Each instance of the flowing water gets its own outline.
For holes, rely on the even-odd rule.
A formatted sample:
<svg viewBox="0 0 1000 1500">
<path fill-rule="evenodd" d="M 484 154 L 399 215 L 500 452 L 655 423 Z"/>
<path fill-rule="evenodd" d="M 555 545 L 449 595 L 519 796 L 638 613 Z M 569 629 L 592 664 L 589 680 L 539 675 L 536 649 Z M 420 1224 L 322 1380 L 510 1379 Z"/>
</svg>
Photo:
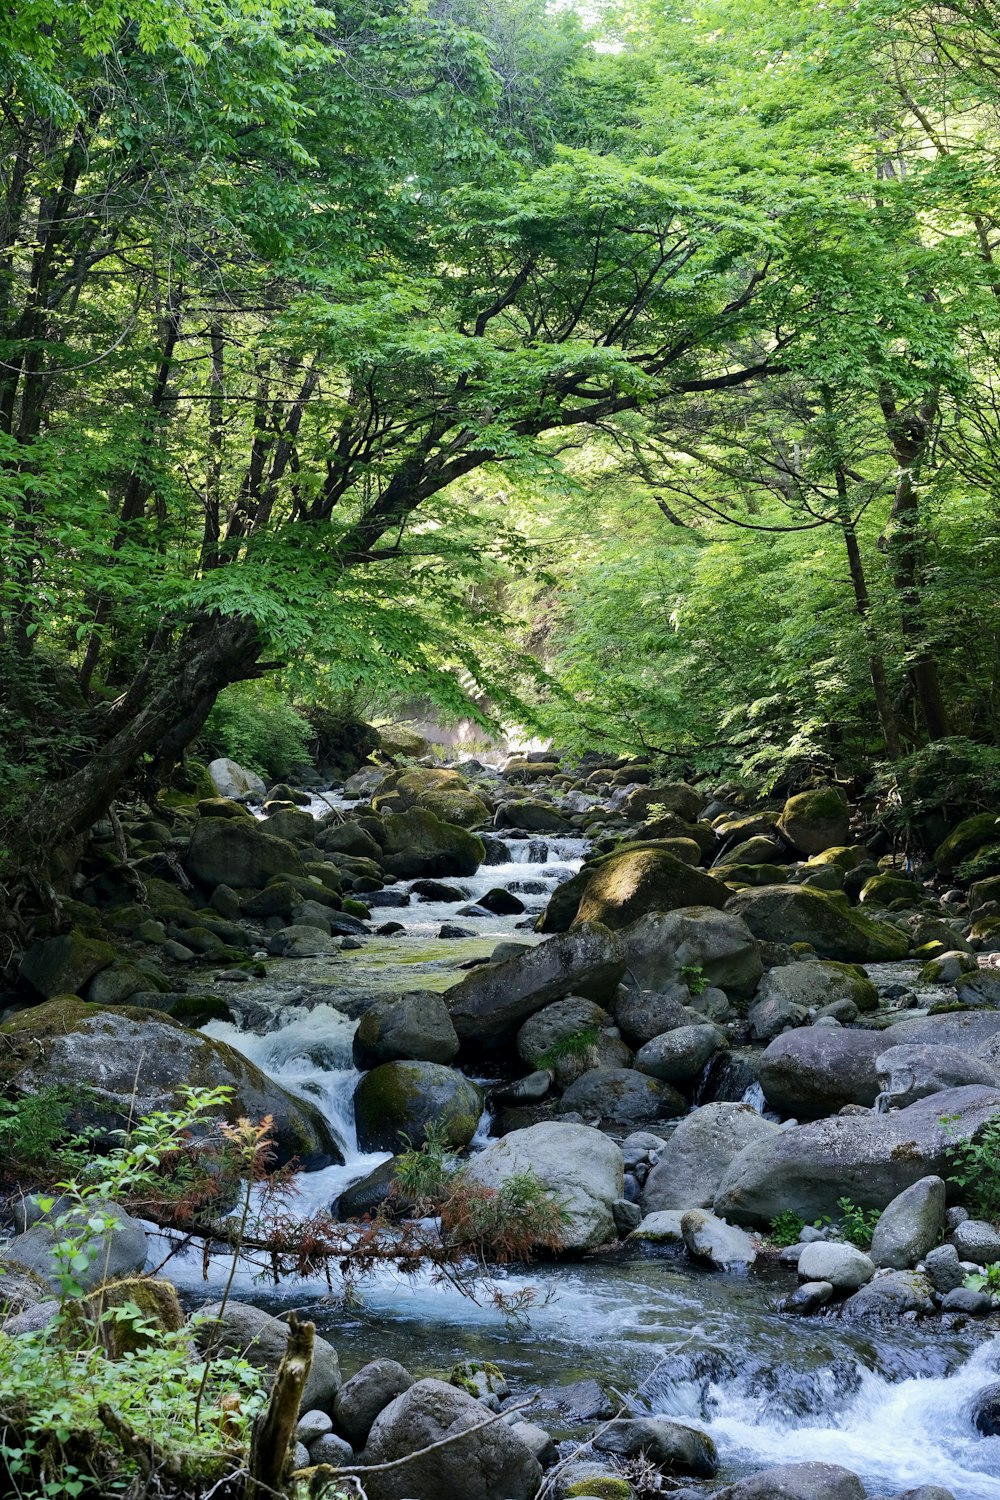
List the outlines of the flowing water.
<svg viewBox="0 0 1000 1500">
<path fill-rule="evenodd" d="M 590 1376 L 630 1398 L 637 1408 L 694 1422 L 712 1433 L 726 1480 L 773 1464 L 813 1460 L 840 1463 L 860 1474 L 873 1500 L 922 1483 L 946 1485 L 959 1500 L 1000 1500 L 1000 1438 L 979 1437 L 968 1416 L 976 1392 L 1000 1378 L 1000 1341 L 975 1327 L 948 1331 L 933 1321 L 877 1329 L 822 1316 L 799 1320 L 775 1314 L 773 1304 L 790 1286 L 790 1272 L 765 1269 L 742 1277 L 700 1272 L 671 1252 L 625 1251 L 568 1265 L 544 1264 L 501 1276 L 509 1293 L 530 1285 L 538 1293 L 528 1331 L 508 1327 L 499 1313 L 423 1276 L 410 1282 L 385 1268 L 364 1288 L 362 1305 L 345 1304 L 320 1279 L 272 1287 L 258 1281 L 250 1264 L 239 1267 L 234 1290 L 265 1304 L 304 1308 L 336 1345 L 347 1374 L 374 1357 L 392 1356 L 420 1374 L 447 1371 L 457 1359 L 490 1358 L 501 1364 L 518 1396 L 540 1392 L 534 1412 L 558 1437 L 576 1430 L 551 1405 L 553 1388 Z M 290 1089 L 318 1103 L 342 1146 L 345 1165 L 299 1175 L 294 1205 L 303 1214 L 328 1206 L 342 1190 L 386 1158 L 358 1151 L 350 1102 L 358 1075 L 350 1058 L 353 1032 L 364 1000 L 406 989 L 445 989 L 461 975 L 461 965 L 485 957 L 499 940 L 539 941 L 527 927 L 557 883 L 578 869 L 585 847 L 580 839 L 511 840 L 509 862 L 447 884 L 462 888 L 462 902 L 410 902 L 376 910 L 372 922 L 399 921 L 404 931 L 331 959 L 272 961 L 266 979 L 226 990 L 251 1027 L 213 1021 L 205 1030 L 235 1046 Z M 223 1256 L 211 1259 L 207 1281 L 201 1255 L 190 1248 L 171 1257 L 168 1272 L 193 1302 L 216 1296 L 229 1268 Z M 524 917 L 462 916 L 457 910 L 497 885 L 514 890 L 526 905 Z M 443 922 L 457 922 L 474 936 L 443 941 L 437 934 Z"/>
</svg>

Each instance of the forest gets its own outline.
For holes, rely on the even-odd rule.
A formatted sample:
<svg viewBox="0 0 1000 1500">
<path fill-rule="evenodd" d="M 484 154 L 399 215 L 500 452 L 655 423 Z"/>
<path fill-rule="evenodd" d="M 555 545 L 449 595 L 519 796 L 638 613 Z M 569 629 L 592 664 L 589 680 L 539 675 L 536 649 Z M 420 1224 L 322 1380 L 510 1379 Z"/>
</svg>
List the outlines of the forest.
<svg viewBox="0 0 1000 1500">
<path fill-rule="evenodd" d="M 20 1497 L 227 1500 L 568 1500 L 709 1500 L 994 1500 L 1000 1492 L 1000 171 L 1000 5 L 979 0 L 212 0 L 11 0 L 0 16 L 0 1492 Z M 595 1371 L 571 1337 L 621 1344 Z M 647 1299 L 667 1337 L 651 1341 L 630 1322 Z M 468 1317 L 463 1363 L 452 1364 L 451 1318 Z M 552 1391 L 595 1385 L 577 1415 Z M 938 1379 L 945 1416 L 916 1420 Z"/>
</svg>

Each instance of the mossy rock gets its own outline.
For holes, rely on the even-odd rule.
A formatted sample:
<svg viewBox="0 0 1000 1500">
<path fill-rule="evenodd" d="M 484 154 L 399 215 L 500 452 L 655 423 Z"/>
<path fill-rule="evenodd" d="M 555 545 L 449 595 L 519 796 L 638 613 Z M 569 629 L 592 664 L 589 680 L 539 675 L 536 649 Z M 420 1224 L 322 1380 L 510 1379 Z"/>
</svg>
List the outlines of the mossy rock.
<svg viewBox="0 0 1000 1500">
<path fill-rule="evenodd" d="M 370 909 L 363 901 L 345 896 L 342 901 L 342 910 L 345 914 L 363 921 L 369 919 L 371 914 Z"/>
<path fill-rule="evenodd" d="M 217 796 L 217 790 L 206 765 L 199 761 L 190 758 L 174 767 L 160 791 L 159 798 L 163 805 L 172 808 L 193 808 L 200 800 L 213 799 Z"/>
<path fill-rule="evenodd" d="M 175 1288 L 170 1282 L 149 1277 L 127 1277 L 101 1286 L 84 1299 L 69 1303 L 64 1310 L 65 1325 L 71 1338 L 75 1333 L 86 1344 L 98 1339 L 108 1357 L 118 1359 L 156 1344 L 160 1335 L 179 1332 L 185 1321 Z M 136 1308 L 142 1321 L 139 1327 L 132 1318 L 114 1315 Z"/>
<path fill-rule="evenodd" d="M 185 862 L 189 876 L 210 890 L 221 884 L 262 890 L 275 876 L 306 876 L 301 857 L 291 843 L 261 831 L 256 823 L 213 817 L 199 819 L 193 831 Z"/>
<path fill-rule="evenodd" d="M 189 1027 L 198 1028 L 213 1020 L 231 1022 L 233 1018 L 231 1010 L 225 1001 L 214 995 L 184 995 L 171 1005 L 169 1013 L 172 1018 Z"/>
<path fill-rule="evenodd" d="M 252 824 L 256 821 L 245 805 L 232 799 L 219 796 L 201 799 L 197 805 L 197 811 L 200 817 L 218 817 L 244 821 Z"/>
<path fill-rule="evenodd" d="M 760 886 L 787 883 L 787 874 L 783 867 L 769 864 L 749 864 L 739 863 L 715 866 L 717 876 L 728 886 Z"/>
<path fill-rule="evenodd" d="M 805 870 L 810 871 L 816 868 L 832 867 L 845 874 L 872 862 L 872 856 L 869 850 L 863 845 L 832 846 L 811 857 L 805 864 Z"/>
<path fill-rule="evenodd" d="M 388 814 L 384 821 L 386 840 L 382 856 L 383 869 L 390 875 L 405 879 L 421 877 L 440 878 L 475 875 L 485 856 L 484 845 L 478 837 L 466 829 L 442 820 L 425 807 L 413 807 L 401 812 Z"/>
<path fill-rule="evenodd" d="M 731 894 L 721 882 L 683 862 L 661 846 L 642 846 L 620 850 L 594 864 L 576 914 L 575 922 L 597 922 L 613 930 L 624 928 L 650 912 L 667 912 L 686 906 L 706 906 L 722 909 Z"/>
<path fill-rule="evenodd" d="M 942 842 L 935 851 L 934 861 L 941 874 L 951 876 L 961 864 L 983 847 L 997 842 L 1000 829 L 1000 815 L 994 812 L 978 814 L 961 822 Z"/>
<path fill-rule="evenodd" d="M 486 823 L 490 816 L 490 808 L 474 793 L 464 789 L 454 788 L 428 792 L 420 798 L 418 805 L 428 809 L 444 822 L 467 828 L 476 828 Z"/>
<path fill-rule="evenodd" d="M 834 787 L 818 787 L 792 796 L 785 803 L 778 825 L 780 831 L 793 847 L 807 855 L 819 854 L 830 848 L 842 848 L 846 845 L 850 821 L 850 811 L 840 793 Z"/>
<path fill-rule="evenodd" d="M 31 947 L 20 961 L 19 976 L 47 1000 L 59 994 L 80 992 L 94 976 L 114 962 L 116 958 L 115 949 L 108 943 L 91 937 L 76 927 L 66 934 L 42 940 Z"/>
<path fill-rule="evenodd" d="M 774 886 L 741 891 L 728 902 L 727 909 L 741 916 L 758 939 L 763 942 L 789 945 L 806 942 L 822 958 L 861 963 L 889 961 L 905 958 L 909 948 L 908 936 L 887 922 L 874 922 L 833 894 L 802 886 Z"/>
<path fill-rule="evenodd" d="M 628 1481 L 618 1476 L 598 1475 L 591 1479 L 580 1479 L 569 1486 L 565 1492 L 567 1500 L 572 1500 L 577 1497 L 593 1497 L 593 1500 L 634 1500 L 634 1492 Z"/>
<path fill-rule="evenodd" d="M 907 907 L 912 907 L 923 897 L 923 893 L 915 883 L 906 876 L 888 873 L 883 873 L 871 877 L 864 884 L 860 893 L 860 902 L 888 907 L 896 902 L 903 902 Z"/>
<path fill-rule="evenodd" d="M 981 884 L 990 878 L 1000 874 L 1000 841 L 980 847 L 971 857 L 963 861 L 956 872 L 956 878 L 964 884 Z"/>
<path fill-rule="evenodd" d="M 483 1090 L 456 1070 L 439 1064 L 417 1061 L 395 1061 L 380 1065 L 364 1076 L 355 1090 L 354 1103 L 359 1145 L 363 1151 L 419 1149 L 426 1142 L 428 1127 L 434 1125 L 440 1128 L 449 1147 L 459 1149 L 467 1146 L 475 1134 L 483 1107 Z"/>
</svg>

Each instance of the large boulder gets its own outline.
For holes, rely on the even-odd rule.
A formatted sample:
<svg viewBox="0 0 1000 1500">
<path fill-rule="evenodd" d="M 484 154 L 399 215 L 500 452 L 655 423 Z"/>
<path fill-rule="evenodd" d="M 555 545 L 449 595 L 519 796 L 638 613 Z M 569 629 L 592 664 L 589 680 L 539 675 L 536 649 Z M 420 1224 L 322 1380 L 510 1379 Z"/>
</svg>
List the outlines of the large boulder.
<svg viewBox="0 0 1000 1500">
<path fill-rule="evenodd" d="M 760 1001 L 779 999 L 806 1009 L 823 1007 L 844 999 L 850 1000 L 860 1012 L 871 1012 L 878 1008 L 878 993 L 875 985 L 852 966 L 828 960 L 819 962 L 803 961 L 779 966 L 768 971 L 757 990 L 756 999 Z"/>
<path fill-rule="evenodd" d="M 940 873 L 945 876 L 951 876 L 958 867 L 979 849 L 1000 840 L 1000 815 L 993 812 L 985 812 L 973 816 L 960 823 L 942 842 L 935 851 L 934 860 Z"/>
<path fill-rule="evenodd" d="M 593 1446 L 597 1451 L 615 1454 L 625 1458 L 645 1458 L 662 1472 L 708 1478 L 714 1475 L 718 1466 L 715 1445 L 711 1438 L 702 1431 L 666 1418 L 644 1416 L 633 1418 L 617 1419 L 603 1428 L 595 1438 Z"/>
<path fill-rule="evenodd" d="M 560 811 L 549 803 L 538 798 L 519 798 L 502 803 L 497 809 L 494 822 L 497 829 L 514 828 L 536 833 L 566 834 L 571 832 L 571 825 Z"/>
<path fill-rule="evenodd" d="M 747 889 L 738 893 L 727 904 L 727 910 L 741 916 L 755 937 L 764 942 L 786 944 L 809 943 L 820 957 L 857 963 L 890 961 L 906 957 L 909 945 L 906 936 L 890 924 L 873 921 L 824 892 L 810 888 L 780 885 Z"/>
<path fill-rule="evenodd" d="M 561 1234 L 566 1250 L 588 1250 L 618 1237 L 612 1207 L 623 1195 L 624 1172 L 622 1152 L 610 1138 L 587 1126 L 558 1122 L 546 1122 L 511 1132 L 472 1158 L 466 1171 L 467 1179 L 497 1190 L 512 1176 L 531 1171 L 563 1205 L 568 1217 Z"/>
<path fill-rule="evenodd" d="M 756 1248 L 749 1234 L 741 1228 L 728 1222 L 712 1213 L 699 1209 L 690 1209 L 683 1212 L 681 1219 L 681 1231 L 685 1246 L 691 1259 L 709 1264 L 715 1269 L 726 1271 L 744 1269 L 756 1261 Z"/>
<path fill-rule="evenodd" d="M 683 980 L 686 974 L 697 972 L 708 983 L 738 997 L 752 996 L 763 971 L 758 943 L 741 917 L 710 905 L 695 905 L 667 912 L 651 912 L 623 930 L 622 939 L 630 981 L 641 990 L 663 990 Z"/>
<path fill-rule="evenodd" d="M 382 1063 L 400 1060 L 417 1060 L 443 1064 L 451 1063 L 459 1052 L 459 1042 L 447 1007 L 439 994 L 431 991 L 412 991 L 393 998 L 378 999 L 364 1012 L 354 1037 L 353 1052 L 355 1066 L 361 1069 L 371 1069 Z"/>
<path fill-rule="evenodd" d="M 337 1392 L 333 1412 L 338 1429 L 357 1451 L 363 1449 L 375 1419 L 392 1401 L 415 1383 L 412 1375 L 401 1365 L 392 1359 L 382 1358 L 369 1362 L 348 1379 Z"/>
<path fill-rule="evenodd" d="M 717 1102 L 702 1106 L 683 1118 L 659 1152 L 659 1160 L 651 1169 L 643 1186 L 641 1201 L 643 1213 L 647 1215 L 664 1210 L 711 1206 L 728 1166 L 749 1144 L 774 1136 L 781 1128 L 744 1104 Z"/>
<path fill-rule="evenodd" d="M 871 1257 L 876 1266 L 902 1270 L 913 1266 L 937 1245 L 944 1231 L 946 1204 L 946 1184 L 941 1178 L 931 1175 L 920 1179 L 895 1197 L 882 1212 L 872 1238 Z"/>
<path fill-rule="evenodd" d="M 784 1465 L 764 1470 L 716 1493 L 715 1500 L 865 1500 L 865 1488 L 856 1474 L 840 1466 L 810 1462 L 801 1464 Z"/>
<path fill-rule="evenodd" d="M 654 816 L 672 815 L 692 824 L 698 817 L 704 799 L 696 790 L 686 783 L 674 782 L 638 787 L 629 793 L 624 800 L 624 811 L 630 819 L 644 819 Z"/>
<path fill-rule="evenodd" d="M 1000 1036 L 1000 1011 L 970 1010 L 950 1012 L 898 1021 L 883 1035 L 886 1049 L 894 1045 L 947 1047 L 987 1056 L 991 1046 Z"/>
<path fill-rule="evenodd" d="M 1000 1066 L 985 1058 L 955 1047 L 930 1043 L 886 1046 L 893 1038 L 895 1027 L 887 1035 L 882 1033 L 882 1044 L 887 1048 L 876 1056 L 876 1068 L 880 1092 L 886 1096 L 886 1104 L 891 1108 L 903 1108 L 921 1098 L 946 1090 L 973 1085 L 1000 1089 Z"/>
<path fill-rule="evenodd" d="M 560 1110 L 576 1112 L 588 1118 L 598 1117 L 623 1124 L 638 1125 L 658 1119 L 676 1117 L 686 1112 L 687 1103 L 676 1089 L 632 1068 L 609 1066 L 599 1066 L 586 1071 L 567 1088 L 560 1103 Z"/>
<path fill-rule="evenodd" d="M 474 874 L 484 859 L 484 846 L 480 839 L 465 828 L 443 821 L 427 808 L 416 806 L 404 811 L 387 813 L 384 820 L 386 838 L 381 863 L 388 874 L 400 878 L 467 876 Z"/>
<path fill-rule="evenodd" d="M 97 974 L 112 964 L 116 957 L 114 948 L 105 941 L 89 937 L 77 927 L 69 933 L 37 942 L 28 949 L 20 963 L 19 976 L 47 1000 L 59 995 L 76 994 Z"/>
<path fill-rule="evenodd" d="M 600 1002 L 613 995 L 626 966 L 619 938 L 598 924 L 588 923 L 529 948 L 500 964 L 478 967 L 444 993 L 458 1038 L 486 1046 L 499 1044 L 529 1017 L 553 1001 L 572 994 Z"/>
<path fill-rule="evenodd" d="M 517 1051 L 522 1060 L 532 1068 L 552 1066 L 567 1050 L 585 1050 L 588 1044 L 595 1042 L 601 1030 L 610 1024 L 608 1013 L 596 1003 L 581 996 L 570 995 L 546 1006 L 528 1019 L 517 1033 Z"/>
<path fill-rule="evenodd" d="M 788 1031 L 774 1039 L 764 1051 L 759 1061 L 759 1080 L 768 1104 L 782 1114 L 814 1119 L 833 1114 L 848 1104 L 872 1107 L 880 1090 L 876 1060 L 885 1045 L 883 1033 L 838 1027 L 816 1026 Z"/>
<path fill-rule="evenodd" d="M 587 881 L 575 919 L 576 923 L 597 922 L 615 930 L 627 927 L 649 912 L 668 912 L 682 907 L 703 906 L 719 909 L 725 905 L 730 893 L 720 882 L 676 857 L 665 849 L 647 845 L 622 849 L 596 863 Z"/>
<path fill-rule="evenodd" d="M 199 819 L 194 827 L 185 862 L 188 875 L 210 890 L 223 883 L 236 888 L 262 889 L 275 876 L 305 876 L 306 872 L 299 852 L 286 840 L 261 831 L 260 825 L 250 820 L 211 817 Z"/>
<path fill-rule="evenodd" d="M 729 1045 L 725 1034 L 712 1024 L 706 1023 L 679 1027 L 653 1038 L 640 1049 L 635 1058 L 635 1069 L 663 1082 L 681 1088 L 693 1082 L 700 1074 L 709 1060 L 719 1049 Z"/>
<path fill-rule="evenodd" d="M 437 1125 L 443 1130 L 447 1144 L 454 1149 L 466 1147 L 474 1136 L 483 1108 L 483 1090 L 457 1070 L 434 1063 L 417 1061 L 394 1061 L 381 1064 L 363 1077 L 355 1089 L 354 1106 L 359 1145 L 363 1151 L 419 1149 L 426 1141 L 428 1126 Z"/>
<path fill-rule="evenodd" d="M 882 1209 L 904 1188 L 930 1174 L 949 1179 L 956 1140 L 975 1138 L 1000 1112 L 1000 1091 L 974 1086 L 940 1093 L 888 1114 L 846 1114 L 783 1130 L 778 1135 L 750 1145 L 733 1160 L 720 1185 L 715 1202 L 715 1212 L 742 1224 L 765 1226 L 782 1210 L 791 1210 L 810 1223 L 822 1215 L 837 1216 L 839 1198 L 847 1197 L 860 1207 Z M 942 1122 L 944 1116 L 955 1116 L 946 1127 Z"/>
<path fill-rule="evenodd" d="M 231 1098 L 217 1112 L 234 1122 L 243 1116 L 256 1120 L 272 1115 L 276 1160 L 282 1164 L 294 1157 L 313 1167 L 341 1160 L 338 1149 L 318 1109 L 288 1093 L 245 1057 L 224 1042 L 190 1030 L 160 1012 L 126 1007 L 102 1009 L 73 998 L 52 1001 L 16 1016 L 0 1028 L 0 1080 L 19 1092 L 36 1093 L 59 1087 L 73 1091 L 68 1120 L 71 1129 L 118 1130 L 142 1115 L 174 1107 L 178 1090 L 190 1084 L 208 1088 L 224 1086 L 232 1090 Z"/>
<path fill-rule="evenodd" d="M 841 795 L 833 787 L 810 789 L 791 797 L 785 803 L 778 825 L 780 831 L 794 848 L 806 855 L 817 855 L 833 847 L 841 847 L 847 843 L 850 817 L 849 810 Z"/>
<path fill-rule="evenodd" d="M 273 1381 L 288 1345 L 289 1325 L 256 1306 L 229 1298 L 225 1303 L 211 1303 L 199 1309 L 195 1326 L 195 1339 L 202 1352 L 210 1348 L 218 1355 L 244 1358 L 252 1365 L 265 1373 L 269 1384 Z M 300 1412 L 315 1410 L 331 1411 L 342 1382 L 336 1349 L 317 1332 L 314 1341 L 312 1365 L 305 1384 L 299 1408 Z"/>
<path fill-rule="evenodd" d="M 612 1004 L 615 1021 L 621 1032 L 629 1041 L 641 1045 L 664 1033 L 682 1026 L 698 1024 L 705 1018 L 690 1007 L 691 996 L 686 986 L 678 983 L 669 990 L 638 990 L 622 986 Z"/>
<path fill-rule="evenodd" d="M 540 1464 L 524 1441 L 502 1420 L 483 1425 L 488 1415 L 481 1403 L 463 1390 L 435 1379 L 420 1380 L 396 1397 L 376 1418 L 370 1432 L 363 1460 L 368 1467 L 364 1477 L 367 1500 L 441 1500 L 444 1495 L 464 1500 L 532 1500 L 543 1476 Z M 468 1438 L 459 1436 L 470 1429 Z"/>
<path fill-rule="evenodd" d="M 226 757 L 220 757 L 208 763 L 206 769 L 216 791 L 220 797 L 239 801 L 251 799 L 262 800 L 267 789 L 266 784 L 260 776 Z"/>
<path fill-rule="evenodd" d="M 127 1214 L 119 1205 L 109 1202 L 90 1203 L 85 1207 L 65 1210 L 61 1202 L 53 1211 L 53 1216 L 40 1218 L 8 1244 L 5 1252 L 10 1259 L 42 1279 L 55 1292 L 59 1294 L 63 1276 L 70 1275 L 86 1293 L 107 1282 L 133 1275 L 144 1268 L 148 1251 L 146 1231 L 141 1222 Z M 69 1238 L 79 1241 L 81 1262 L 58 1249 Z M 91 1219 L 112 1220 L 108 1228 L 91 1231 L 87 1226 Z M 4 1302 L 5 1286 L 0 1281 L 0 1303 Z M 66 1222 L 57 1226 L 54 1220 L 65 1217 Z"/>
</svg>

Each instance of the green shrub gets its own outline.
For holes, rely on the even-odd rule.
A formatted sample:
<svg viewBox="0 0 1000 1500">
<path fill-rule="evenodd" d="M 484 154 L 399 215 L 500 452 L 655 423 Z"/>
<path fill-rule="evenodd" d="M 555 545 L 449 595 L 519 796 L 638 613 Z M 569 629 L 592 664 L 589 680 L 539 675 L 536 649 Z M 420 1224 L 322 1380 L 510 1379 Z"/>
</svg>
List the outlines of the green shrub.
<svg viewBox="0 0 1000 1500">
<path fill-rule="evenodd" d="M 276 685 L 270 682 L 252 682 L 233 685 L 220 694 L 201 733 L 198 750 L 208 759 L 224 756 L 271 780 L 283 780 L 310 760 L 309 746 L 313 731 L 307 719 L 296 710 Z"/>
<path fill-rule="evenodd" d="M 976 1139 L 954 1138 L 949 1149 L 953 1168 L 948 1180 L 961 1189 L 962 1200 L 975 1217 L 995 1222 L 1000 1220 L 1000 1118 L 988 1122 Z M 940 1122 L 948 1134 L 953 1132 L 958 1116 L 944 1116 Z"/>
<path fill-rule="evenodd" d="M 925 825 L 940 817 L 951 823 L 1000 806 L 1000 748 L 956 736 L 938 740 L 883 769 L 876 777 L 875 790 L 880 800 L 883 818 L 890 828 L 920 840 Z M 932 837 L 942 836 L 939 829 Z"/>
<path fill-rule="evenodd" d="M 861 1208 L 845 1197 L 838 1200 L 838 1206 L 841 1212 L 840 1226 L 844 1239 L 863 1250 L 869 1250 L 874 1233 L 880 1217 L 880 1211 Z"/>
<path fill-rule="evenodd" d="M 796 1212 L 789 1210 L 785 1210 L 771 1219 L 769 1237 L 775 1246 L 782 1248 L 798 1243 L 801 1232 L 805 1225 L 805 1221 Z"/>
<path fill-rule="evenodd" d="M 62 1175 L 80 1170 L 87 1161 L 88 1143 L 86 1138 L 70 1131 L 67 1124 L 70 1110 L 78 1100 L 80 1092 L 64 1087 L 57 1087 L 8 1099 L 0 1099 L 0 1161 L 3 1165 L 0 1174 L 4 1179 L 22 1186 L 39 1182 L 49 1182 Z"/>
</svg>

